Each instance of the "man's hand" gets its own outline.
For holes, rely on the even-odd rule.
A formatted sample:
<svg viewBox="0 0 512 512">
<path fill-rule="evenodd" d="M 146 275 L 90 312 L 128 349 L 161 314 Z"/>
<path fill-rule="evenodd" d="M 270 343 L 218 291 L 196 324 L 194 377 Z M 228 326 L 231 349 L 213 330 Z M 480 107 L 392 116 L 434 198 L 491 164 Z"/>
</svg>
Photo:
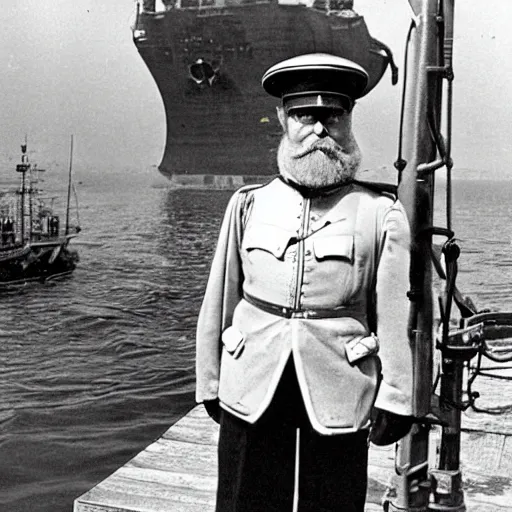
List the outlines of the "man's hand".
<svg viewBox="0 0 512 512">
<path fill-rule="evenodd" d="M 208 414 L 216 423 L 220 423 L 220 414 L 221 410 L 218 398 L 213 400 L 205 400 L 203 403 L 206 410 Z"/>
<path fill-rule="evenodd" d="M 388 445 L 396 442 L 408 434 L 414 422 L 414 417 L 400 415 L 381 409 L 375 408 L 371 429 L 370 428 L 369 440 L 374 444 L 378 446 Z"/>
</svg>

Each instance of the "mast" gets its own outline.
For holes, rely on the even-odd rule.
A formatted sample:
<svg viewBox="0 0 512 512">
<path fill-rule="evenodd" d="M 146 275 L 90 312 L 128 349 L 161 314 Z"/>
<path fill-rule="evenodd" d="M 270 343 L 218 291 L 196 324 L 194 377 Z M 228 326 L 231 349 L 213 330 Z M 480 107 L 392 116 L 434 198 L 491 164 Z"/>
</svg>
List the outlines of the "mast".
<svg viewBox="0 0 512 512">
<path fill-rule="evenodd" d="M 432 264 L 431 255 L 433 234 L 449 235 L 449 229 L 433 227 L 435 171 L 445 166 L 449 177 L 452 165 L 449 153 L 450 142 L 445 143 L 441 131 L 443 81 L 447 79 L 449 90 L 448 98 L 451 102 L 453 16 L 454 0 L 409 0 L 413 13 L 408 39 L 406 66 L 408 71 L 405 77 L 403 113 L 401 129 L 403 148 L 396 163 L 399 174 L 399 197 L 407 212 L 411 227 L 411 246 L 409 340 L 413 350 L 414 366 L 414 412 L 417 417 L 430 417 L 433 391 L 433 353 L 434 349 L 433 330 Z M 395 488 L 388 498 L 389 510 L 423 512 L 429 510 L 445 510 L 462 511 L 466 508 L 430 508 L 429 504 L 432 482 L 428 464 L 430 426 L 426 423 L 415 424 L 411 432 L 399 445 L 396 458 L 397 475 L 394 481 Z M 451 129 L 450 109 L 447 121 L 448 133 Z"/>
<path fill-rule="evenodd" d="M 21 223 L 20 230 L 21 242 L 24 243 L 25 237 L 25 212 L 26 182 L 26 174 L 28 167 L 24 162 L 25 157 L 26 145 L 22 147 L 23 156 L 22 154 L 22 165 L 18 167 L 18 171 L 22 173 L 21 196 L 20 211 L 20 215 Z"/>
<path fill-rule="evenodd" d="M 71 135 L 70 146 L 70 158 L 68 178 L 67 202 L 66 213 L 65 235 L 69 235 L 69 223 L 70 201 L 71 193 L 72 177 L 72 173 L 73 151 L 73 135 Z"/>
<path fill-rule="evenodd" d="M 27 189 L 26 191 L 26 173 L 30 170 L 30 166 L 28 162 L 27 151 L 27 136 L 25 136 L 25 143 L 21 145 L 22 156 L 21 157 L 21 163 L 16 166 L 16 171 L 22 174 L 21 180 L 20 199 L 19 215 L 20 221 L 20 231 L 21 243 L 25 243 L 25 225 L 26 209 L 25 205 Z M 29 179 L 30 182 L 30 176 Z"/>
</svg>

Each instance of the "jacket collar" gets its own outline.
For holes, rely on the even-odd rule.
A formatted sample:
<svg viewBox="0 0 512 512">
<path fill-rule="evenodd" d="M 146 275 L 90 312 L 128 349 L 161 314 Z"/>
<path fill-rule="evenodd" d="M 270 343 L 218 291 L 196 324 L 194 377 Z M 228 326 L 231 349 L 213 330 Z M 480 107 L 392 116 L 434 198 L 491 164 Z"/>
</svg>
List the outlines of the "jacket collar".
<svg viewBox="0 0 512 512">
<path fill-rule="evenodd" d="M 328 185 L 324 187 L 315 188 L 311 188 L 297 183 L 292 180 L 281 175 L 277 177 L 284 183 L 297 191 L 305 198 L 311 198 L 323 196 L 336 192 L 352 184 L 352 182 L 337 184 Z"/>
</svg>

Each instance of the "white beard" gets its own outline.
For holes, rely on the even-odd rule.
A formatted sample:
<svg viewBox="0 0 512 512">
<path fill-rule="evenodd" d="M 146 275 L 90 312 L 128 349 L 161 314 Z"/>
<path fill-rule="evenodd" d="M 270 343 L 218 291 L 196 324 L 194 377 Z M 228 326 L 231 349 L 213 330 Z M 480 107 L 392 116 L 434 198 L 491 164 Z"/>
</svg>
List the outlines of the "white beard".
<svg viewBox="0 0 512 512">
<path fill-rule="evenodd" d="M 348 183 L 353 180 L 360 166 L 362 158 L 360 150 L 354 138 L 347 142 L 348 151 L 330 139 L 321 139 L 314 143 L 305 150 L 301 148 L 297 149 L 295 145 L 290 142 L 288 136 L 284 133 L 279 146 L 277 156 L 278 167 L 281 174 L 299 184 L 311 188 L 320 188 L 331 185 Z"/>
</svg>

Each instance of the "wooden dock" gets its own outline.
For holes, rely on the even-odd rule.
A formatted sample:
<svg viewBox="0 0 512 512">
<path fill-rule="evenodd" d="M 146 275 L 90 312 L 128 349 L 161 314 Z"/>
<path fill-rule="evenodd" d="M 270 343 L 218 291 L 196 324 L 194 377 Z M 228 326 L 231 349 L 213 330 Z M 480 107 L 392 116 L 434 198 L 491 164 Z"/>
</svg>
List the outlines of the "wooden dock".
<svg viewBox="0 0 512 512">
<path fill-rule="evenodd" d="M 214 508 L 216 481 L 216 448 L 219 428 L 206 414 L 202 406 L 198 406 L 165 432 L 163 436 L 99 484 L 75 500 L 73 512 L 212 512 Z M 503 433 L 464 432 L 462 443 L 462 463 L 465 491 L 465 500 L 468 512 L 503 512 L 512 510 L 512 428 L 505 424 Z M 368 502 L 366 512 L 382 511 L 380 500 L 394 468 L 394 447 L 372 447 L 370 454 Z"/>
</svg>

